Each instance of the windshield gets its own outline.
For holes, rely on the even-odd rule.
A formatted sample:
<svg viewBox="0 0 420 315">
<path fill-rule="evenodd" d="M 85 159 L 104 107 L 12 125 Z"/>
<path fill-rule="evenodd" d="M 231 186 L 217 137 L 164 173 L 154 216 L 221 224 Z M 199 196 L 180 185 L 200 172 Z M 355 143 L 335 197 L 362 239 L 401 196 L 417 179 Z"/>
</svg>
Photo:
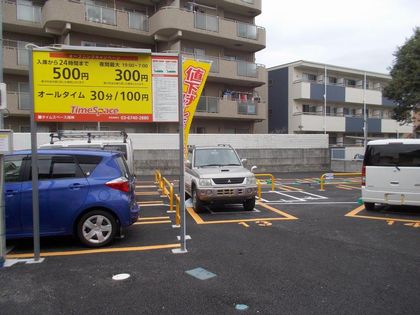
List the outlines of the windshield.
<svg viewBox="0 0 420 315">
<path fill-rule="evenodd" d="M 227 148 L 214 148 L 212 149 L 199 149 L 195 151 L 195 164 L 194 162 L 195 167 L 218 166 L 240 166 L 241 162 L 233 149 Z"/>
</svg>

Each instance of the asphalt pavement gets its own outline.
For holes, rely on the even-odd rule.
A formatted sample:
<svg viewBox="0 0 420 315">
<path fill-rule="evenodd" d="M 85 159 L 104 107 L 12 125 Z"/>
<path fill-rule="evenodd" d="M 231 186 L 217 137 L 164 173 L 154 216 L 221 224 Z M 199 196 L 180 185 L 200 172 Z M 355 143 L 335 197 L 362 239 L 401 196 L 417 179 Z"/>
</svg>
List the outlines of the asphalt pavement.
<svg viewBox="0 0 420 315">
<path fill-rule="evenodd" d="M 367 212 L 358 203 L 360 191 L 357 179 L 341 179 L 326 185 L 325 191 L 319 191 L 318 174 L 288 174 L 277 178 L 275 192 L 269 192 L 271 185 L 265 185 L 261 200 L 253 212 L 244 212 L 239 206 L 215 207 L 198 215 L 190 209 L 187 215 L 187 234 L 192 237 L 187 242 L 187 254 L 173 254 L 172 249 L 179 247 L 179 228 L 173 228 L 174 214 L 169 212 L 168 199 L 161 196 L 150 178 L 142 178 L 139 184 L 138 198 L 142 208 L 141 221 L 127 230 L 125 239 L 115 241 L 106 251 L 91 252 L 70 238 L 42 239 L 42 249 L 46 261 L 39 264 L 17 263 L 10 267 L 0 269 L 0 314 L 7 314 L 223 314 L 420 314 L 420 267 L 420 208 L 384 207 L 375 212 Z M 13 249 L 9 254 L 9 260 L 31 252 L 31 240 L 7 243 Z M 111 280 L 114 274 L 129 273 L 131 278 L 121 281 Z M 207 280 L 197 279 L 204 276 L 210 276 Z"/>
</svg>

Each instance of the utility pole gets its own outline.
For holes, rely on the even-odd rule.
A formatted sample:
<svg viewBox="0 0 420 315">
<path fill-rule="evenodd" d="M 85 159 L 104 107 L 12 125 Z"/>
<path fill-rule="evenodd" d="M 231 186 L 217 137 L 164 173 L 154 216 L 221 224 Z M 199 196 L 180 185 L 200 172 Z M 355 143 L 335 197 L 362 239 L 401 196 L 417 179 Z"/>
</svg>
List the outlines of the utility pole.
<svg viewBox="0 0 420 315">
<path fill-rule="evenodd" d="M 367 115 L 366 96 L 366 72 L 364 73 L 363 86 L 363 100 L 364 122 L 363 126 L 364 136 L 364 151 L 366 151 L 367 143 L 368 128 L 367 119 Z"/>
</svg>

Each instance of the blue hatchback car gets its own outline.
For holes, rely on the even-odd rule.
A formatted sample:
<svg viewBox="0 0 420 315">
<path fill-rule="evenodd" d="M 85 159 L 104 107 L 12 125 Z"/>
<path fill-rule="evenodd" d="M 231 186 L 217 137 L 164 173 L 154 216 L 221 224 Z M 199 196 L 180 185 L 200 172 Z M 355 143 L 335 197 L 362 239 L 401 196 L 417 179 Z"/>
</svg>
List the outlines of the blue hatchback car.
<svg viewBox="0 0 420 315">
<path fill-rule="evenodd" d="M 131 175 L 123 155 L 119 152 L 83 150 L 38 150 L 39 184 L 40 236 L 75 235 L 84 244 L 91 247 L 98 247 L 106 245 L 112 241 L 115 236 L 122 234 L 123 229 L 134 223 L 138 219 L 139 207 L 135 199 L 135 178 Z M 31 151 L 17 151 L 5 157 L 5 189 L 6 235 L 8 239 L 31 237 L 33 233 L 32 205 L 31 158 Z"/>
</svg>

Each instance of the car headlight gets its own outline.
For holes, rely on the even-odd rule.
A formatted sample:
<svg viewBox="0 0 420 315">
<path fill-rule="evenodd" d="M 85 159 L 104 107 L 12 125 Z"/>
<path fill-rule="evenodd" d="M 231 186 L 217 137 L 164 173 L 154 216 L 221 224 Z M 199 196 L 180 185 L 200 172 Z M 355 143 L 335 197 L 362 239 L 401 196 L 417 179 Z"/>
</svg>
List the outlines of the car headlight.
<svg viewBox="0 0 420 315">
<path fill-rule="evenodd" d="M 200 179 L 199 181 L 199 185 L 202 186 L 211 186 L 212 184 L 212 183 L 211 179 Z"/>
<path fill-rule="evenodd" d="M 255 185 L 256 183 L 256 177 L 254 176 L 249 176 L 251 177 L 246 177 L 246 184 L 249 185 Z"/>
</svg>

